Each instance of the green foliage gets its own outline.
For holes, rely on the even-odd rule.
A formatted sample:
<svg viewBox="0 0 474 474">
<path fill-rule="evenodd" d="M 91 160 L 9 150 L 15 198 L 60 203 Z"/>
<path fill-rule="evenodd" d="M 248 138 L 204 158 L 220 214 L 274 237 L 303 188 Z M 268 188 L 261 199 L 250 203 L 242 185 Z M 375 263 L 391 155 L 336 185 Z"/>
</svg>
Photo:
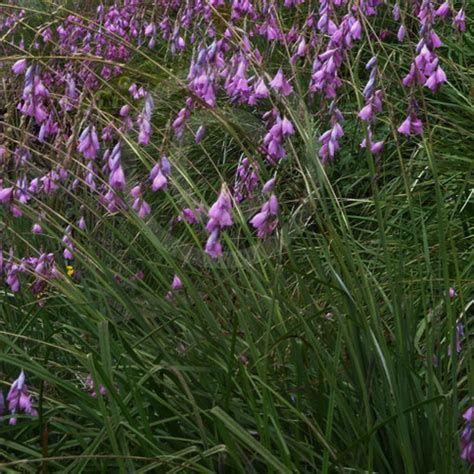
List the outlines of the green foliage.
<svg viewBox="0 0 474 474">
<path fill-rule="evenodd" d="M 468 466 L 458 458 L 460 418 L 474 394 L 472 338 L 464 338 L 461 352 L 448 356 L 448 345 L 455 346 L 457 322 L 463 322 L 467 336 L 472 332 L 472 257 L 469 250 L 472 230 L 472 151 L 474 146 L 472 90 L 472 36 L 450 42 L 445 49 L 450 81 L 436 97 L 426 96 L 422 108 L 430 124 L 422 141 L 397 137 L 395 130 L 405 110 L 404 103 L 388 100 L 389 117 L 382 127 L 390 142 L 379 162 L 359 148 L 355 135 L 360 126 L 355 119 L 348 119 L 343 153 L 334 166 L 323 168 L 317 159 L 316 138 L 324 125 L 303 102 L 285 105 L 301 136 L 283 167 L 281 184 L 282 222 L 275 237 L 260 243 L 246 223 L 249 217 L 236 212 L 242 231 L 226 236 L 227 253 L 222 261 L 212 261 L 201 251 L 203 235 L 187 224 L 171 221 L 181 207 L 211 201 L 222 179 L 229 179 L 242 152 L 254 153 L 260 126 L 251 112 L 223 107 L 198 117 L 209 127 L 202 145 L 194 145 L 191 134 L 200 123 L 191 121 L 183 141 L 171 141 L 168 122 L 183 103 L 179 79 L 187 73 L 177 64 L 167 71 L 158 57 L 137 55 L 122 83 L 105 85 L 99 97 L 105 123 L 110 110 L 125 102 L 125 92 L 131 80 L 157 83 L 154 142 L 144 150 L 128 141 L 129 176 L 145 174 L 167 140 L 172 143 L 172 191 L 148 197 L 156 211 L 147 223 L 125 210 L 120 217 L 102 219 L 94 229 L 77 233 L 78 258 L 74 262 L 75 277 L 59 280 L 48 291 L 42 307 L 26 292 L 14 296 L 0 288 L 0 382 L 4 390 L 22 367 L 37 399 L 39 418 L 19 417 L 17 426 L 0 425 L 0 469 L 4 472 L 225 472 L 249 473 L 282 472 L 468 473 Z M 88 219 L 98 211 L 89 195 L 78 196 L 74 208 L 61 209 L 61 203 L 49 203 L 57 223 L 45 230 L 53 245 L 60 246 L 63 212 L 72 217 L 83 204 Z M 350 110 L 356 110 L 362 82 L 357 78 L 345 86 Z M 108 391 L 94 399 L 83 388 L 87 374 Z M 168 301 L 165 297 L 174 274 L 180 275 L 185 288 Z M 12 223 L 20 236 L 28 224 L 19 220 Z M 459 296 L 450 301 L 448 288 L 455 287 Z M 137 270 L 145 273 L 144 281 L 132 279 Z"/>
</svg>

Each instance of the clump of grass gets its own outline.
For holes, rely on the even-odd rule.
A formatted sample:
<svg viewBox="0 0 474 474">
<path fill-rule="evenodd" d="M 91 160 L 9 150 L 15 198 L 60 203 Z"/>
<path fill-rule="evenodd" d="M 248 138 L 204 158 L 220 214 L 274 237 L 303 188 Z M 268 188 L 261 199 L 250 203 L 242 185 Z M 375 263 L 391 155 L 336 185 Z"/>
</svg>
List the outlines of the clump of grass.
<svg viewBox="0 0 474 474">
<path fill-rule="evenodd" d="M 164 43 L 153 52 L 135 47 L 121 79 L 101 82 L 99 90 L 86 99 L 101 123 L 106 124 L 117 107 L 126 101 L 129 82 L 160 85 L 154 92 L 153 141 L 140 148 L 133 137 L 123 134 L 123 161 L 130 179 L 144 179 L 165 145 L 174 167 L 167 192 L 147 196 L 154 212 L 144 221 L 129 209 L 104 215 L 92 193 L 80 192 L 38 203 L 48 215 L 42 240 L 28 232 L 34 213 L 13 220 L 1 207 L 3 248 L 15 243 L 24 255 L 43 245 L 60 249 L 66 223 L 74 225 L 75 258 L 70 267 L 58 263 L 62 277 L 52 280 L 41 296 L 0 288 L 0 381 L 4 390 L 23 368 L 39 417 L 18 416 L 18 425 L 0 424 L 1 468 L 7 472 L 25 471 L 214 472 L 305 472 L 468 473 L 469 465 L 460 458 L 459 439 L 463 414 L 473 400 L 472 288 L 469 238 L 473 227 L 470 210 L 474 108 L 468 86 L 472 36 L 467 34 L 463 43 L 447 38 L 444 57 L 450 80 L 436 96 L 420 93 L 420 108 L 426 124 L 422 139 L 400 138 L 396 131 L 407 105 L 397 85 L 399 65 L 391 61 L 392 54 L 403 46 L 382 43 L 370 36 L 350 57 L 342 94 L 346 118 L 344 147 L 333 165 L 321 166 L 316 138 L 327 128 L 326 117 L 298 90 L 294 99 L 280 101 L 280 112 L 291 119 L 297 132 L 279 169 L 280 224 L 275 234 L 261 242 L 247 221 L 260 205 L 235 207 L 233 216 L 239 226 L 222 237 L 226 250 L 223 259 L 213 260 L 202 252 L 204 234 L 200 227 L 174 221 L 181 208 L 212 203 L 222 180 L 231 181 L 241 154 L 258 156 L 257 140 L 265 130 L 252 108 L 230 106 L 224 101 L 190 121 L 181 141 L 171 137 L 170 122 L 182 105 L 187 59 L 172 60 Z M 363 129 L 355 116 L 363 102 L 365 51 L 378 49 L 388 96 L 387 111 L 377 126 L 386 137 L 386 149 L 379 159 L 358 147 Z M 66 152 L 51 145 L 42 159 L 35 153 L 33 163 L 38 169 Z M 205 120 L 208 134 L 198 146 L 194 142 L 195 128 Z M 12 120 L 13 135 L 20 144 L 25 125 Z M 308 70 L 295 68 L 295 83 L 308 81 Z M 283 59 L 269 54 L 268 75 Z M 87 219 L 87 231 L 74 224 L 80 213 Z M 174 274 L 182 280 L 182 288 L 170 291 Z M 282 23 L 293 21 L 289 13 L 278 16 Z M 80 160 L 75 160 L 78 178 L 82 179 Z M 81 129 L 79 115 L 70 126 Z M 92 397 L 88 377 L 97 393 Z M 465 329 L 459 341 L 459 324 Z"/>
</svg>

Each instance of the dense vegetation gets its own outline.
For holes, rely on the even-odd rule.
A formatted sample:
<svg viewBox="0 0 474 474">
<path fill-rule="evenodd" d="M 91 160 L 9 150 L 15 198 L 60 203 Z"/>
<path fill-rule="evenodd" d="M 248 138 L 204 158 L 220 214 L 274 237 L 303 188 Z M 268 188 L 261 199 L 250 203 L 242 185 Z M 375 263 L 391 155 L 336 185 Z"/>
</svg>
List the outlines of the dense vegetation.
<svg viewBox="0 0 474 474">
<path fill-rule="evenodd" d="M 468 473 L 474 462 L 474 410 L 472 210 L 474 38 L 468 2 L 353 0 L 222 0 L 12 1 L 0 3 L 1 92 L 0 107 L 0 417 L 0 472 L 268 472 Z"/>
</svg>

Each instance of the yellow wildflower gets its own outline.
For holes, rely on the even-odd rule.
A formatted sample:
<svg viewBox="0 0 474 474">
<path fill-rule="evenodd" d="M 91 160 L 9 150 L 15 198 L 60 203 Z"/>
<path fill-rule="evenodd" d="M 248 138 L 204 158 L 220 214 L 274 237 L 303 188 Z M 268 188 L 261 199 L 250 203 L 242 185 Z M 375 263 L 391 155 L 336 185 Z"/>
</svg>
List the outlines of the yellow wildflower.
<svg viewBox="0 0 474 474">
<path fill-rule="evenodd" d="M 69 277 L 73 277 L 75 272 L 74 267 L 70 265 L 67 265 L 66 268 L 66 272 Z"/>
</svg>

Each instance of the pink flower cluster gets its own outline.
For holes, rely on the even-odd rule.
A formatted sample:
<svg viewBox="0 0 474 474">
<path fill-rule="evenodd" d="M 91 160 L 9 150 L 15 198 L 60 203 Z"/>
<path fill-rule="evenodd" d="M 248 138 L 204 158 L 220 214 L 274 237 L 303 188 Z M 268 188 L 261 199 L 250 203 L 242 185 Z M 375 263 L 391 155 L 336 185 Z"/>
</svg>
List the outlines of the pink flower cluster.
<svg viewBox="0 0 474 474">
<path fill-rule="evenodd" d="M 298 101 L 304 101 L 318 119 L 318 156 L 325 165 L 335 160 L 345 141 L 344 121 L 354 112 L 343 110 L 345 91 L 341 94 L 353 56 L 366 54 L 359 47 L 376 34 L 379 41 L 390 41 L 391 31 L 373 32 L 379 15 L 387 6 L 380 0 L 365 0 L 351 4 L 345 0 L 212 0 L 206 1 L 156 0 L 152 11 L 145 0 L 120 0 L 109 6 L 100 5 L 91 19 L 69 14 L 52 25 L 41 26 L 35 42 L 26 46 L 22 37 L 22 25 L 29 20 L 26 10 L 4 6 L 0 28 L 6 44 L 16 56 L 11 66 L 10 86 L 25 132 L 21 142 L 5 134 L 0 139 L 0 204 L 8 219 L 23 217 L 27 207 L 33 233 L 39 241 L 51 216 L 46 211 L 52 200 L 61 195 L 66 201 L 80 194 L 90 194 L 100 207 L 97 211 L 108 217 L 129 209 L 145 220 L 152 212 L 151 193 L 172 188 L 173 153 L 167 136 L 156 158 L 145 164 L 149 171 L 148 176 L 131 175 L 125 166 L 128 143 L 134 142 L 149 151 L 156 136 L 153 132 L 155 107 L 151 84 L 127 84 L 128 101 L 106 115 L 95 104 L 94 94 L 107 82 L 122 75 L 136 48 L 146 51 L 165 44 L 172 57 L 179 55 L 188 62 L 187 77 L 179 84 L 184 95 L 180 110 L 169 119 L 178 145 L 188 131 L 194 135 L 194 144 L 205 147 L 209 134 L 202 120 L 195 127 L 191 118 L 204 116 L 203 111 L 226 105 L 245 108 L 262 122 L 260 136 L 253 140 L 255 156 L 242 156 L 235 165 L 235 183 L 224 186 L 211 207 L 196 203 L 192 208 L 182 205 L 176 220 L 200 226 L 205 251 L 212 257 L 222 256 L 222 233 L 234 224 L 232 213 L 236 205 L 248 211 L 257 207 L 261 210 L 247 219 L 258 237 L 264 239 L 277 228 L 278 203 L 276 190 L 268 197 L 261 184 L 272 174 L 276 184 L 292 142 L 298 142 L 300 131 Z M 424 131 L 417 100 L 418 85 L 435 94 L 448 79 L 438 52 L 442 43 L 436 29 L 441 22 L 451 22 L 457 33 L 465 31 L 465 11 L 454 11 L 451 3 L 422 0 L 394 6 L 391 15 L 397 26 L 392 35 L 408 46 L 409 34 L 405 22 L 408 17 L 416 18 L 418 39 L 413 56 L 404 66 L 409 70 L 402 81 L 409 95 L 407 115 L 399 121 L 398 132 L 403 135 L 421 135 Z M 370 59 L 361 75 L 369 76 L 363 92 L 364 104 L 357 114 L 365 129 L 360 145 L 379 157 L 387 144 L 380 137 L 377 125 L 385 97 L 379 56 Z M 38 251 L 38 263 L 14 255 L 14 245 L 7 243 L 12 249 L 0 267 L 0 274 L 12 291 L 19 291 L 21 272 L 34 275 L 33 292 L 40 293 L 46 280 L 58 277 L 50 252 Z M 61 250 L 64 260 L 71 260 L 77 252 L 76 240 L 85 232 L 85 216 L 65 216 Z M 207 211 L 207 226 L 198 217 Z M 52 56 L 50 60 L 36 58 Z"/>
<path fill-rule="evenodd" d="M 16 425 L 17 421 L 17 414 L 22 412 L 31 416 L 37 416 L 38 414 L 37 410 L 33 406 L 33 402 L 27 386 L 25 382 L 26 377 L 22 369 L 20 374 L 16 380 L 12 384 L 6 398 L 11 416 L 9 420 L 9 425 Z M 0 415 L 1 415 L 3 410 L 0 410 Z"/>
</svg>

